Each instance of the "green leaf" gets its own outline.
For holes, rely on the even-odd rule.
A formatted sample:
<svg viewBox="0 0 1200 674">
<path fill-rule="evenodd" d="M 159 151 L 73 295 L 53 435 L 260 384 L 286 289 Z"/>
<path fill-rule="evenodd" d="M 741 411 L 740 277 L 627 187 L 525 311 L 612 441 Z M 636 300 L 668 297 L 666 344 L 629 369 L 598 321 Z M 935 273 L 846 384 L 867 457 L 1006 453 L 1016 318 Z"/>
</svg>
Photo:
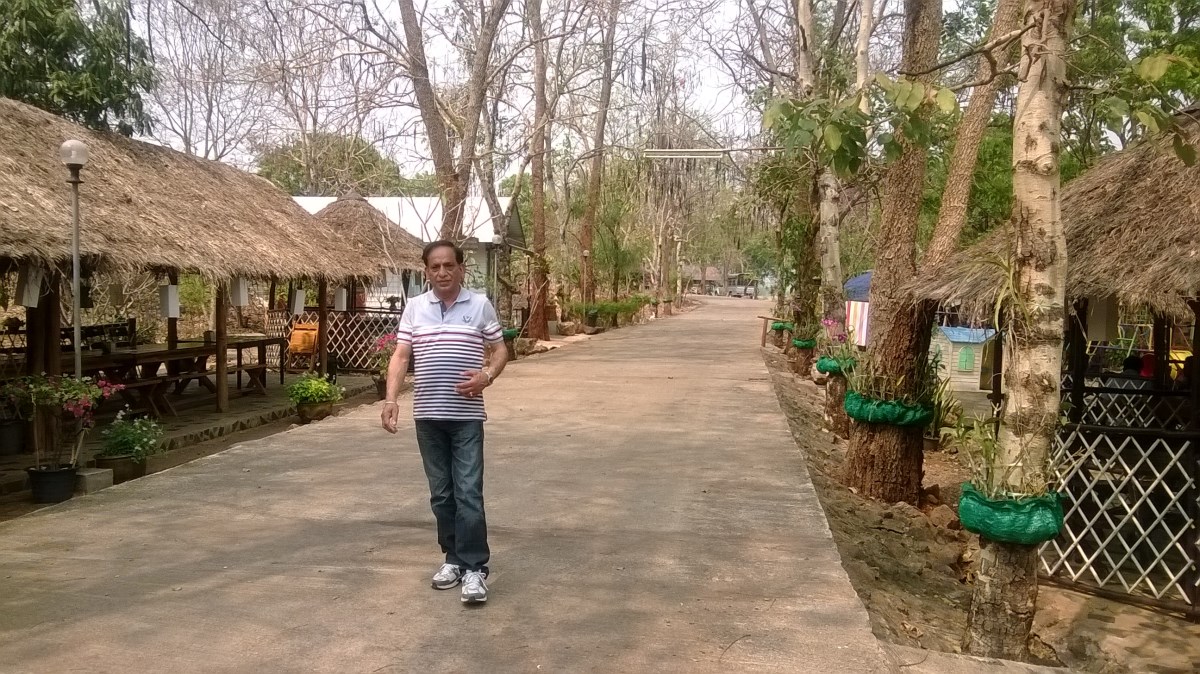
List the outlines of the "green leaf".
<svg viewBox="0 0 1200 674">
<path fill-rule="evenodd" d="M 780 120 L 784 117 L 788 103 L 785 100 L 779 99 L 770 104 L 764 112 L 762 120 L 763 127 L 767 129 L 774 129 Z"/>
<path fill-rule="evenodd" d="M 874 79 L 877 85 L 885 91 L 891 91 L 896 84 L 882 72 L 877 72 Z"/>
<path fill-rule="evenodd" d="M 953 91 L 943 87 L 938 93 L 936 97 L 936 102 L 943 113 L 950 113 L 959 109 L 959 102 Z"/>
<path fill-rule="evenodd" d="M 1152 115 L 1145 111 L 1138 111 L 1135 115 L 1138 120 L 1152 133 L 1158 133 L 1159 127 L 1157 122 Z"/>
<path fill-rule="evenodd" d="M 829 124 L 824 129 L 824 141 L 826 146 L 832 151 L 838 150 L 842 143 L 841 131 L 835 125 Z"/>
<path fill-rule="evenodd" d="M 1195 147 L 1188 143 L 1177 130 L 1173 140 L 1174 150 L 1177 156 L 1186 166 L 1191 167 L 1195 165 L 1197 160 L 1197 152 Z"/>
<path fill-rule="evenodd" d="M 923 84 L 918 82 L 913 84 L 912 90 L 904 104 L 904 108 L 909 111 L 914 111 L 918 109 L 925 100 L 926 90 Z"/>
<path fill-rule="evenodd" d="M 1130 113 L 1130 108 L 1128 102 L 1121 98 L 1114 96 L 1106 99 L 1102 102 L 1102 106 L 1111 111 L 1112 113 L 1121 117 L 1128 117 Z"/>
<path fill-rule="evenodd" d="M 1136 67 L 1136 72 L 1139 77 L 1147 81 L 1153 82 L 1159 80 L 1164 76 L 1172 61 L 1169 56 L 1163 55 L 1155 55 L 1144 58 L 1140 61 Z"/>
</svg>

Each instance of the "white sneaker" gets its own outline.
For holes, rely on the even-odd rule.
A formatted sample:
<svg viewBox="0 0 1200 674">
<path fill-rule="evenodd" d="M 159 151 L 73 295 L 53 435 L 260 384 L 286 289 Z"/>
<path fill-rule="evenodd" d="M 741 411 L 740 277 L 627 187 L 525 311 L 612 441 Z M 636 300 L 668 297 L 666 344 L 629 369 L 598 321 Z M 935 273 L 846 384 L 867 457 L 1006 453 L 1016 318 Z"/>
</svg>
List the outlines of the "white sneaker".
<svg viewBox="0 0 1200 674">
<path fill-rule="evenodd" d="M 487 588 L 484 573 L 477 571 L 468 571 L 462 576 L 462 586 L 461 603 L 483 603 L 487 601 Z"/>
<path fill-rule="evenodd" d="M 459 584 L 463 576 L 461 568 L 456 565 L 445 563 L 440 568 L 434 575 L 432 579 L 432 588 L 439 590 L 445 590 L 453 588 Z"/>
</svg>

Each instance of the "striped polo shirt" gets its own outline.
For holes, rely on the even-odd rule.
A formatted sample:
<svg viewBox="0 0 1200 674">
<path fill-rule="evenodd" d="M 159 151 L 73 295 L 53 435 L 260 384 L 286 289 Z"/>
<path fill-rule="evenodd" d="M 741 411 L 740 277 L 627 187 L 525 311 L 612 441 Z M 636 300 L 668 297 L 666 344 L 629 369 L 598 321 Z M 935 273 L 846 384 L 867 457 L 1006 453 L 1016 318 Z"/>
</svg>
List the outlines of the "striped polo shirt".
<svg viewBox="0 0 1200 674">
<path fill-rule="evenodd" d="M 484 363 L 485 344 L 497 344 L 504 340 L 496 312 L 486 296 L 462 289 L 453 305 L 445 306 L 431 290 L 414 298 L 404 308 L 397 332 L 398 341 L 411 344 L 414 363 L 414 392 L 413 415 L 415 419 L 460 420 L 486 420 L 483 396 L 469 398 L 458 393 L 454 387 L 464 381 L 463 372 L 469 370 L 482 370 Z"/>
</svg>

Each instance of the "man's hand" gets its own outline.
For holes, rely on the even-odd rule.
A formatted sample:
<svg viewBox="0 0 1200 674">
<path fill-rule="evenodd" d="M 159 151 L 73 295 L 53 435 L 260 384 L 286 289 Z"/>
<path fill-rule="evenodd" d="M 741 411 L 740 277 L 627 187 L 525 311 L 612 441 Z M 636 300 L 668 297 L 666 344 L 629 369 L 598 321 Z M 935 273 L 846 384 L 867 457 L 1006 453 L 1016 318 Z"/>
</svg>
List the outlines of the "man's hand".
<svg viewBox="0 0 1200 674">
<path fill-rule="evenodd" d="M 456 385 L 456 390 L 459 394 L 469 398 L 475 398 L 480 396 L 485 388 L 491 383 L 487 374 L 480 370 L 468 370 L 461 373 L 464 381 Z"/>
<path fill-rule="evenodd" d="M 384 402 L 381 414 L 381 420 L 383 428 L 388 432 L 394 434 L 397 432 L 397 428 L 399 416 L 399 407 L 398 403 L 392 402 Z"/>
</svg>

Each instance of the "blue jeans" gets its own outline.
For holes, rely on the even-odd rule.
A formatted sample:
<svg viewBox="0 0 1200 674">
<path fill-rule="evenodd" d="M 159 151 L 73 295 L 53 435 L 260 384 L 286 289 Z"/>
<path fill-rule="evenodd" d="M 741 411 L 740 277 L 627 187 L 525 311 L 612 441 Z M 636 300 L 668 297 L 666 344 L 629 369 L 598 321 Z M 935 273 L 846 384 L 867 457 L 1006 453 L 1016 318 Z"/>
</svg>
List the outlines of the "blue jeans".
<svg viewBox="0 0 1200 674">
<path fill-rule="evenodd" d="M 447 563 L 454 564 L 466 571 L 481 571 L 486 574 L 490 555 L 483 499 L 483 454 L 484 432 L 482 421 L 464 421 L 417 419 L 415 423 L 417 439 L 431 493 L 430 503 L 437 522 L 438 540 Z"/>
</svg>

